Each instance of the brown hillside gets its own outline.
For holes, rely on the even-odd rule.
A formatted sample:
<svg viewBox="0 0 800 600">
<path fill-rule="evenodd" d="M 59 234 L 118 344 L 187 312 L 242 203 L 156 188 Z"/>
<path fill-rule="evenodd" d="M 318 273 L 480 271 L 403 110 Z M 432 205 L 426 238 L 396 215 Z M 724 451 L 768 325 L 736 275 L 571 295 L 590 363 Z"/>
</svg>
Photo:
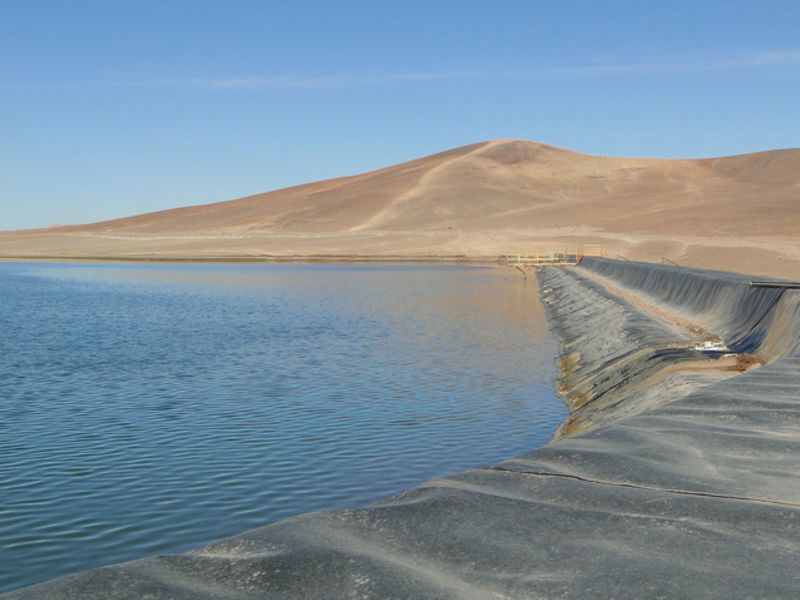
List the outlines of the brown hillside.
<svg viewBox="0 0 800 600">
<path fill-rule="evenodd" d="M 169 210 L 87 225 L 0 234 L 0 256 L 142 257 L 349 256 L 452 256 L 491 257 L 506 253 L 557 250 L 583 243 L 603 243 L 611 254 L 653 260 L 663 257 L 689 264 L 800 276 L 800 149 L 780 150 L 714 159 L 679 160 L 595 157 L 527 141 L 499 140 L 471 145 L 372 172 L 289 188 L 231 201 Z"/>
</svg>

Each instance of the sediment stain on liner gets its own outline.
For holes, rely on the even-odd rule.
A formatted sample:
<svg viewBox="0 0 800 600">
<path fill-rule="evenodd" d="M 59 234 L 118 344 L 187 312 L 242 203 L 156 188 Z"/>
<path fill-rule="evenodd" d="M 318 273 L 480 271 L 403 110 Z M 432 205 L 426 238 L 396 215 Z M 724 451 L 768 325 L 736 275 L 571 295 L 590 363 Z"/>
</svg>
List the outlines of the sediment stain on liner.
<svg viewBox="0 0 800 600">
<path fill-rule="evenodd" d="M 651 303 L 644 300 L 645 289 L 620 287 L 614 279 L 592 272 L 592 260 L 586 260 L 581 269 L 548 269 L 540 274 L 543 303 L 547 304 L 549 316 L 562 337 L 562 354 L 559 358 L 558 392 L 571 408 L 571 415 L 559 429 L 559 436 L 568 436 L 644 412 L 666 402 L 672 401 L 700 388 L 760 366 L 765 360 L 752 354 L 733 352 L 718 335 L 686 319 L 685 309 L 674 303 Z M 698 317 L 707 323 L 707 315 Z"/>
<path fill-rule="evenodd" d="M 434 477 L 509 457 L 546 442 L 567 411 L 552 389 L 556 343 L 547 328 L 534 285 L 496 269 L 441 266 L 376 265 L 4 264 L 0 273 L 0 589 L 14 588 L 71 572 L 157 553 L 179 552 L 302 512 L 365 504 Z"/>
</svg>

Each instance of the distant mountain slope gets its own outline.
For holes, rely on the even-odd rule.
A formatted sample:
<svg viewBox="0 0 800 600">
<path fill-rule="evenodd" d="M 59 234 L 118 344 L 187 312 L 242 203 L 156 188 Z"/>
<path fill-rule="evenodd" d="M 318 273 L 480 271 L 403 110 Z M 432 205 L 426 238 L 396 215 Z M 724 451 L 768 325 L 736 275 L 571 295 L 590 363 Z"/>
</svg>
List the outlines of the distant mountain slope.
<svg viewBox="0 0 800 600">
<path fill-rule="evenodd" d="M 194 257 L 280 255 L 458 255 L 485 256 L 590 242 L 602 243 L 615 252 L 651 259 L 664 254 L 698 264 L 697 253 L 703 245 L 726 249 L 727 256 L 769 252 L 784 260 L 800 260 L 800 149 L 777 150 L 723 158 L 677 160 L 597 157 L 528 141 L 498 140 L 466 146 L 368 173 L 302 185 L 230 201 L 168 210 L 91 224 L 0 235 L 0 255 L 131 257 L 135 256 Z"/>
</svg>

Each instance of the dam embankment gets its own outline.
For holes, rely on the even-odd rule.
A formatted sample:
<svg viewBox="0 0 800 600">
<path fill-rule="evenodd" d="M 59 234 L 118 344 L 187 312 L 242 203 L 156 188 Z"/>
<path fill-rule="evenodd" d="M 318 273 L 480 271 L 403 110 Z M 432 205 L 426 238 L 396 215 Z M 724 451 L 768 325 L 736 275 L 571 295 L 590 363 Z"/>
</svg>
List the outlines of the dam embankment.
<svg viewBox="0 0 800 600">
<path fill-rule="evenodd" d="M 9 598 L 481 598 L 498 597 L 521 598 L 794 598 L 800 588 L 800 335 L 800 291 L 750 286 L 747 276 L 628 262 L 588 259 L 578 268 L 540 270 L 541 294 L 551 326 L 562 342 L 558 387 L 573 413 L 556 441 L 527 455 L 429 482 L 367 508 L 301 515 L 185 554 L 148 558 L 72 576 L 7 594 Z"/>
</svg>

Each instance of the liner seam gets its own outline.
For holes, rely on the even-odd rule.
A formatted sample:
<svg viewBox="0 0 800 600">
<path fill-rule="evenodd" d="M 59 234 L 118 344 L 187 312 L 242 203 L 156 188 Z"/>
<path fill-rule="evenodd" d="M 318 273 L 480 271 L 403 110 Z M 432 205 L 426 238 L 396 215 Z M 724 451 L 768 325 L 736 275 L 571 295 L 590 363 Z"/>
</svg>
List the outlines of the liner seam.
<svg viewBox="0 0 800 600">
<path fill-rule="evenodd" d="M 794 508 L 800 508 L 800 504 L 778 500 L 721 494 L 706 492 L 641 485 L 623 482 L 617 482 L 592 479 L 576 475 L 561 473 L 519 470 L 499 466 L 485 467 L 485 470 L 504 472 L 541 477 L 553 477 L 576 480 L 587 483 L 653 491 L 675 494 L 749 502 L 770 504 Z"/>
</svg>

